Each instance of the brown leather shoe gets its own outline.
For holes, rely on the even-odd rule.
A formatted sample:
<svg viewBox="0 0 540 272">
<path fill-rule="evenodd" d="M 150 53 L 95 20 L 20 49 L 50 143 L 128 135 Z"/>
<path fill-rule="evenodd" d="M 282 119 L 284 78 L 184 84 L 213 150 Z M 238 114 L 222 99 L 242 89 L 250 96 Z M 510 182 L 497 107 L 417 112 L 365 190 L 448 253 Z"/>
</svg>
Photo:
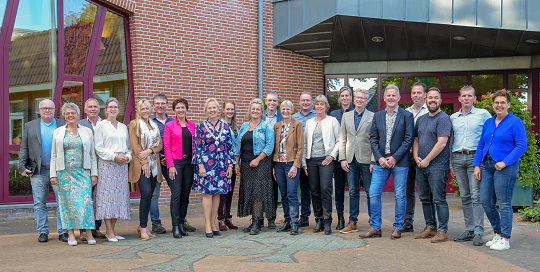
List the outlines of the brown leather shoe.
<svg viewBox="0 0 540 272">
<path fill-rule="evenodd" d="M 80 240 L 83 241 L 87 241 L 87 236 L 86 232 L 80 232 Z"/>
<path fill-rule="evenodd" d="M 92 230 L 92 234 L 94 238 L 106 238 L 105 234 L 102 233 L 98 230 Z"/>
<path fill-rule="evenodd" d="M 372 228 L 370 228 L 366 234 L 360 235 L 358 235 L 362 238 L 366 238 L 381 237 L 382 235 L 382 234 L 381 230 L 377 230 Z"/>
<path fill-rule="evenodd" d="M 391 239 L 397 239 L 401 238 L 401 231 L 399 229 L 395 228 L 394 227 L 391 237 Z"/>
<path fill-rule="evenodd" d="M 443 231 L 437 231 L 436 235 L 431 239 L 431 243 L 435 243 L 446 242 L 448 240 L 447 235 L 447 233 Z"/>
<path fill-rule="evenodd" d="M 347 226 L 340 230 L 340 233 L 347 233 L 356 232 L 358 231 L 356 222 L 349 222 L 347 225 Z"/>
<path fill-rule="evenodd" d="M 414 235 L 415 239 L 425 239 L 434 237 L 437 233 L 438 232 L 434 229 L 428 226 L 426 226 L 424 230 L 421 233 L 417 234 Z"/>
</svg>

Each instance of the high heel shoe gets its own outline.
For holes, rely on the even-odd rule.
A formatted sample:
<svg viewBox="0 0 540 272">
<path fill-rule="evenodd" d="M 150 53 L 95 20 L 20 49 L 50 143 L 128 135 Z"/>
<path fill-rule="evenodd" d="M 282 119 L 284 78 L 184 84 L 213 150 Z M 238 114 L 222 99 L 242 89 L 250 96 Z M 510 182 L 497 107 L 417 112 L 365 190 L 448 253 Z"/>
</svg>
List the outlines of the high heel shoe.
<svg viewBox="0 0 540 272">
<path fill-rule="evenodd" d="M 71 246 L 77 246 L 77 241 L 76 240 L 72 241 L 69 241 L 68 239 L 68 245 Z"/>
<path fill-rule="evenodd" d="M 112 239 L 107 236 L 109 235 L 105 234 L 105 236 L 109 242 L 118 242 L 118 239 L 116 238 L 112 238 Z"/>
<path fill-rule="evenodd" d="M 213 238 L 214 236 L 213 232 L 207 233 L 205 232 L 206 237 L 209 238 Z"/>
<path fill-rule="evenodd" d="M 90 245 L 95 245 L 96 244 L 96 240 L 94 239 L 90 240 L 87 240 L 87 243 Z"/>
<path fill-rule="evenodd" d="M 221 234 L 221 232 L 219 231 L 212 231 L 213 235 L 216 236 L 220 236 Z"/>
<path fill-rule="evenodd" d="M 139 226 L 137 230 L 139 235 L 142 240 L 148 240 L 150 237 L 146 235 L 142 235 L 141 231 L 141 227 Z"/>
<path fill-rule="evenodd" d="M 115 235 L 115 238 L 118 240 L 125 240 L 125 238 L 119 235 Z"/>
</svg>

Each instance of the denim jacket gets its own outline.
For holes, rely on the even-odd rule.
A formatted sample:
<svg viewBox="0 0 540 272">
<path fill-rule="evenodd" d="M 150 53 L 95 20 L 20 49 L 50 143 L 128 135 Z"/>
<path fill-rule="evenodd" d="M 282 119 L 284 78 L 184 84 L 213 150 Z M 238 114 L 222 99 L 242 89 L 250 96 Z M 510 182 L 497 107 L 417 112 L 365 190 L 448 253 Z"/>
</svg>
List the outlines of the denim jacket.
<svg viewBox="0 0 540 272">
<path fill-rule="evenodd" d="M 257 156 L 263 151 L 267 156 L 271 155 L 274 149 L 274 131 L 272 126 L 266 122 L 262 121 L 253 129 L 253 145 L 254 155 Z M 249 131 L 250 127 L 250 121 L 244 123 L 241 127 L 239 134 L 236 140 L 237 144 L 236 155 L 239 156 L 241 152 L 241 140 L 245 133 Z"/>
</svg>

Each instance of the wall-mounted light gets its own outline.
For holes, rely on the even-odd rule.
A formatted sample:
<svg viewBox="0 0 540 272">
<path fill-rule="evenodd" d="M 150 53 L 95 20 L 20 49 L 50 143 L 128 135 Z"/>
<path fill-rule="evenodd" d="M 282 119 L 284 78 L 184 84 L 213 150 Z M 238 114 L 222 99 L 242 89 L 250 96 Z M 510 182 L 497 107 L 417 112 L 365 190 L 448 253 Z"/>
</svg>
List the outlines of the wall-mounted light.
<svg viewBox="0 0 540 272">
<path fill-rule="evenodd" d="M 539 43 L 539 40 L 533 39 L 528 39 L 524 42 L 528 43 L 533 44 Z"/>
<path fill-rule="evenodd" d="M 379 43 L 385 40 L 384 39 L 384 38 L 380 36 L 374 36 L 372 39 L 372 41 Z"/>
<path fill-rule="evenodd" d="M 461 36 L 454 36 L 453 39 L 458 41 L 462 41 L 466 39 L 465 38 Z"/>
</svg>

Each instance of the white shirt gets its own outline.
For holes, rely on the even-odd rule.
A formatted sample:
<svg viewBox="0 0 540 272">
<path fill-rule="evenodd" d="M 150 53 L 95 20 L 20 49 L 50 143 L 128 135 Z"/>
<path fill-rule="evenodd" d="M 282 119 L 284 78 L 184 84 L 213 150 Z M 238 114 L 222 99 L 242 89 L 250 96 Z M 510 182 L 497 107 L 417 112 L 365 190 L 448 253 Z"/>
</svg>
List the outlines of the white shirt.
<svg viewBox="0 0 540 272">
<path fill-rule="evenodd" d="M 416 122 L 419 117 L 429 112 L 429 111 L 425 102 L 424 104 L 420 109 L 419 111 L 415 113 L 414 108 L 414 104 L 406 109 L 408 111 L 412 113 L 414 118 L 414 125 L 416 125 Z"/>
<path fill-rule="evenodd" d="M 132 159 L 131 154 L 132 149 L 131 148 L 127 126 L 120 122 L 117 122 L 117 130 L 108 120 L 104 120 L 97 123 L 94 133 L 94 137 L 96 154 L 103 160 L 114 160 L 116 153 L 126 153 L 123 155 L 127 156 L 129 161 Z"/>
</svg>

